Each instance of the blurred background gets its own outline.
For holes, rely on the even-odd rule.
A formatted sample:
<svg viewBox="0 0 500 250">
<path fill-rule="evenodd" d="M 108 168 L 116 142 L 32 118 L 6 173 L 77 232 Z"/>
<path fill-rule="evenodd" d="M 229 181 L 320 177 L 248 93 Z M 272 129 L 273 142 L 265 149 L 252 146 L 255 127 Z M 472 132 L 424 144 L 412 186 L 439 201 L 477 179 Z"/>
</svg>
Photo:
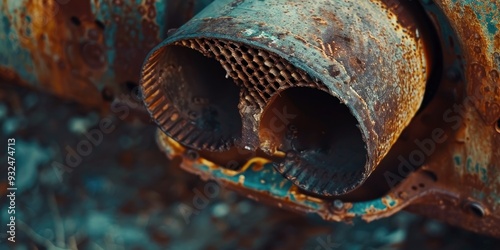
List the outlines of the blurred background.
<svg viewBox="0 0 500 250">
<path fill-rule="evenodd" d="M 155 139 L 156 127 L 145 114 L 136 97 L 124 104 L 130 106 L 130 112 L 127 116 L 102 110 L 98 111 L 52 96 L 5 83 L 0 83 L 0 125 L 2 148 L 1 156 L 2 168 L 0 180 L 1 227 L 0 236 L 0 249 L 311 249 L 315 250 L 326 249 L 499 249 L 500 240 L 472 233 L 429 219 L 405 212 L 370 223 L 356 221 L 352 224 L 326 222 L 317 217 L 298 214 L 249 200 L 232 191 L 221 188 L 217 195 L 203 195 L 206 185 L 213 185 L 180 170 L 177 166 L 176 160 L 170 161 L 158 149 Z M 16 195 L 16 244 L 8 243 L 6 234 L 8 221 L 6 191 L 7 138 L 16 138 L 16 182 L 18 189 Z M 60 163 L 64 163 L 68 148 L 75 149 L 80 141 L 86 139 L 85 133 L 99 126 L 99 121 L 105 118 L 110 120 L 114 130 L 108 134 L 104 134 L 102 142 L 92 147 L 89 154 L 81 157 L 81 161 L 66 172 Z M 129 94 L 134 98 L 136 88 L 131 86 Z"/>
</svg>

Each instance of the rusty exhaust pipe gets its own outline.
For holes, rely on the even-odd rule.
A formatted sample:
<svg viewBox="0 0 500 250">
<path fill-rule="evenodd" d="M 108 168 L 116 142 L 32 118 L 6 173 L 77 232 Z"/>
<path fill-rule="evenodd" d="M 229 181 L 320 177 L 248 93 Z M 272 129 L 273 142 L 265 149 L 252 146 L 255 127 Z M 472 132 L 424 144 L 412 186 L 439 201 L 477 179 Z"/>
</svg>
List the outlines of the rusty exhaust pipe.
<svg viewBox="0 0 500 250">
<path fill-rule="evenodd" d="M 144 64 L 141 83 L 145 105 L 160 128 L 169 136 L 185 146 L 200 150 L 223 152 L 235 147 L 247 150 L 261 150 L 269 155 L 282 157 L 274 166 L 279 172 L 303 190 L 324 196 L 344 195 L 360 186 L 377 166 L 418 110 L 423 98 L 431 60 L 426 55 L 425 32 L 403 2 L 391 0 L 370 1 L 290 0 L 261 1 L 257 0 L 217 0 L 174 33 L 151 52 Z"/>
</svg>

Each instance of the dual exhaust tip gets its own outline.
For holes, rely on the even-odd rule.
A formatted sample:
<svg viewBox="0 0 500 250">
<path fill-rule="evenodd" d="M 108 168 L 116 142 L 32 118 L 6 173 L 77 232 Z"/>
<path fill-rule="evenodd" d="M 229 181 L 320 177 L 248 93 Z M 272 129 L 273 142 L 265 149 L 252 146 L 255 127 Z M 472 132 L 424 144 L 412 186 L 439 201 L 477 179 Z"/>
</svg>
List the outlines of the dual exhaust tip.
<svg viewBox="0 0 500 250">
<path fill-rule="evenodd" d="M 366 160 L 366 151 L 356 119 L 351 115 L 348 108 L 332 95 L 328 94 L 326 88 L 313 80 L 305 73 L 269 52 L 230 42 L 204 39 L 193 39 L 165 47 L 152 57 L 152 67 L 157 69 L 151 71 L 151 78 L 144 78 L 142 83 L 146 105 L 157 123 L 166 134 L 178 142 L 193 149 L 211 151 L 228 151 L 233 147 L 239 147 L 246 150 L 258 148 L 272 156 L 280 153 L 286 155 L 276 166 L 277 170 L 295 182 L 299 187 L 324 195 L 335 193 L 331 186 L 337 186 L 340 181 L 350 183 L 362 173 Z"/>
<path fill-rule="evenodd" d="M 318 30 L 313 40 L 311 32 L 299 35 L 296 31 L 283 32 L 278 22 L 249 28 L 248 24 L 257 23 L 256 17 L 229 4 L 220 10 L 220 5 L 227 1 L 216 1 L 151 52 L 143 67 L 141 84 L 146 107 L 157 124 L 168 136 L 187 147 L 201 151 L 226 152 L 235 148 L 264 152 L 275 160 L 275 169 L 303 190 L 322 196 L 344 195 L 362 184 L 380 161 L 416 112 L 423 97 L 426 77 L 426 64 L 419 41 L 406 34 L 399 34 L 390 27 L 376 31 L 386 35 L 383 39 L 405 44 L 406 48 L 399 46 L 391 48 L 397 54 L 406 53 L 407 63 L 386 53 L 385 47 L 370 47 L 371 43 L 382 44 L 377 41 L 367 42 L 356 33 L 350 34 L 349 40 L 338 38 L 335 32 L 349 35 L 332 23 Z M 273 4 L 260 1 L 237 1 L 266 15 Z M 311 1 L 310 5 L 321 3 L 340 19 L 345 18 L 347 9 L 331 7 L 329 1 Z M 389 65 L 396 70 L 405 68 L 403 75 L 376 69 Z M 379 5 L 359 4 L 368 11 L 379 15 Z M 296 12 L 305 11 L 296 5 L 283 3 L 281 8 L 292 8 Z M 390 106 L 402 101 L 412 101 L 395 110 Z M 354 29 L 366 29 L 363 23 L 355 23 Z M 406 74 L 411 75 L 411 81 L 404 78 Z M 408 71 L 408 66 L 419 67 Z M 342 6 L 350 0 L 337 3 Z M 360 10 L 360 17 L 367 14 Z M 376 61 L 383 65 L 369 64 Z M 298 5 L 307 4 L 297 0 Z M 352 47 L 360 47 L 355 52 Z"/>
</svg>

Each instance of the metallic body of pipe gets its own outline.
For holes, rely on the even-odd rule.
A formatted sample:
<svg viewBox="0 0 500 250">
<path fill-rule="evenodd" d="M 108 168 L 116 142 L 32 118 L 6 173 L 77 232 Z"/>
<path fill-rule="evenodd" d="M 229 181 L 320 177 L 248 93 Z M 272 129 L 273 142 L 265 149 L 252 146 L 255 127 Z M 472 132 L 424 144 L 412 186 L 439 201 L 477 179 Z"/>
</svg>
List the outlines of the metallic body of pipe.
<svg viewBox="0 0 500 250">
<path fill-rule="evenodd" d="M 213 3 L 174 33 L 151 52 L 143 67 L 141 83 L 147 108 L 165 133 L 184 145 L 201 150 L 224 151 L 237 147 L 253 150 L 259 148 L 268 154 L 287 153 L 275 168 L 295 184 L 307 191 L 326 196 L 347 193 L 362 184 L 386 154 L 418 110 L 424 95 L 429 66 L 424 39 L 425 32 L 417 25 L 418 21 L 408 13 L 407 7 L 395 1 L 332 1 L 326 0 L 262 1 L 220 0 Z M 282 93 L 297 87 L 313 89 L 327 93 L 349 108 L 349 114 L 341 113 L 338 119 L 324 106 L 326 119 L 317 122 L 331 130 L 346 132 L 332 135 L 325 142 L 329 146 L 318 151 L 307 147 L 307 142 L 296 148 L 271 129 L 271 137 L 263 132 L 266 111 L 276 107 L 274 103 Z M 195 104 L 187 102 L 196 95 L 184 95 L 198 88 L 208 88 L 212 70 L 202 79 L 188 79 L 193 73 L 179 62 L 188 56 L 202 61 L 190 52 L 178 52 L 180 47 L 189 48 L 219 61 L 227 77 L 232 78 L 237 86 L 230 101 L 213 104 L 222 97 L 207 98 L 206 104 L 215 106 L 211 111 L 197 111 L 195 117 L 189 117 Z M 230 104 L 238 107 L 241 121 L 234 121 L 234 110 L 228 111 Z M 233 88 L 230 82 L 222 84 L 214 89 L 222 91 Z M 284 101 L 280 107 L 285 113 L 287 107 L 302 104 Z M 353 124 L 344 124 L 337 128 L 335 124 L 348 120 L 350 115 L 356 119 Z M 283 125 L 305 124 L 299 116 L 297 121 L 283 122 Z M 200 120 L 213 119 L 210 127 Z M 208 113 L 222 114 L 218 117 L 202 115 Z M 341 158 L 331 157 L 340 149 Z M 227 132 L 227 128 L 235 128 L 239 131 Z M 176 84 L 184 89 L 172 90 Z M 357 135 L 362 145 L 356 145 Z M 298 109 L 299 114 L 308 114 Z"/>
</svg>

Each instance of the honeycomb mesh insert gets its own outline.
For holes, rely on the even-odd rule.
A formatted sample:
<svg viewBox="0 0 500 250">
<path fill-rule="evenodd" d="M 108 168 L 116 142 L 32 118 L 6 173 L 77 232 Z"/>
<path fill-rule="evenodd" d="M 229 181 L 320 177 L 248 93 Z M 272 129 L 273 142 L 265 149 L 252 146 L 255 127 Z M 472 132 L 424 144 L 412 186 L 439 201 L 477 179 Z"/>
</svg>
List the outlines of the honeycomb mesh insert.
<svg viewBox="0 0 500 250">
<path fill-rule="evenodd" d="M 314 81 L 304 72 L 296 68 L 279 56 L 269 52 L 233 42 L 213 39 L 199 38 L 179 41 L 171 45 L 187 47 L 199 52 L 206 57 L 213 58 L 219 61 L 226 73 L 226 77 L 231 77 L 241 90 L 240 101 L 245 106 L 258 106 L 262 111 L 273 95 L 278 92 L 289 87 L 311 87 L 327 91 L 325 86 Z M 182 77 L 178 79 L 174 72 L 168 72 L 178 70 L 161 64 L 165 49 L 159 49 L 152 53 L 143 68 L 141 83 L 143 87 L 144 100 L 152 116 L 163 131 L 179 143 L 198 149 L 213 151 L 223 151 L 228 150 L 234 145 L 236 138 L 227 138 L 215 135 L 211 132 L 200 129 L 191 123 L 189 117 L 185 117 L 180 112 L 163 93 L 161 85 L 162 79 L 172 78 L 178 81 L 183 81 Z"/>
<path fill-rule="evenodd" d="M 242 94 L 247 105 L 251 105 L 258 104 L 260 108 L 264 108 L 266 104 L 277 91 L 290 87 L 310 87 L 320 89 L 327 91 L 325 86 L 314 81 L 304 72 L 294 67 L 284 59 L 272 53 L 230 41 L 225 41 L 204 38 L 179 41 L 175 45 L 185 46 L 198 51 L 208 57 L 212 57 L 219 61 L 227 73 L 227 76 L 232 78 L 243 90 Z"/>
<path fill-rule="evenodd" d="M 240 97 L 240 102 L 244 102 L 243 106 L 257 106 L 263 110 L 275 94 L 290 87 L 309 87 L 329 92 L 325 85 L 312 79 L 307 73 L 293 66 L 287 61 L 274 53 L 230 41 L 225 41 L 214 39 L 201 38 L 178 41 L 172 45 L 183 46 L 195 50 L 208 57 L 218 60 L 226 72 L 226 77 L 231 77 L 241 90 Z M 157 50 L 150 58 L 143 71 L 143 82 L 145 98 L 148 108 L 157 122 L 170 137 L 183 144 L 195 148 L 209 150 L 222 149 L 227 150 L 234 145 L 234 140 L 228 139 L 215 138 L 209 134 L 205 134 L 190 123 L 188 119 L 183 119 L 168 100 L 162 95 L 156 82 L 159 76 L 155 74 L 153 68 L 162 67 L 157 63 L 162 55 L 162 50 Z M 362 171 L 351 171 L 339 172 L 317 169 L 305 161 L 285 159 L 281 162 L 274 165 L 277 170 L 299 187 L 320 193 L 326 189 L 329 194 L 342 193 L 346 183 L 351 182 L 358 178 Z"/>
<path fill-rule="evenodd" d="M 290 87 L 309 87 L 329 92 L 325 85 L 313 80 L 307 73 L 293 66 L 284 59 L 273 53 L 233 42 L 210 39 L 193 39 L 179 42 L 175 45 L 185 46 L 198 51 L 206 56 L 214 58 L 219 61 L 227 73 L 243 90 L 243 99 L 247 105 L 258 104 L 260 108 L 265 108 L 271 97 L 278 92 Z M 325 195 L 333 195 L 344 193 L 350 182 L 355 184 L 364 170 L 350 171 L 340 171 L 320 169 L 304 160 L 290 160 L 286 158 L 281 162 L 274 165 L 276 169 L 296 185 L 304 189 Z"/>
</svg>

